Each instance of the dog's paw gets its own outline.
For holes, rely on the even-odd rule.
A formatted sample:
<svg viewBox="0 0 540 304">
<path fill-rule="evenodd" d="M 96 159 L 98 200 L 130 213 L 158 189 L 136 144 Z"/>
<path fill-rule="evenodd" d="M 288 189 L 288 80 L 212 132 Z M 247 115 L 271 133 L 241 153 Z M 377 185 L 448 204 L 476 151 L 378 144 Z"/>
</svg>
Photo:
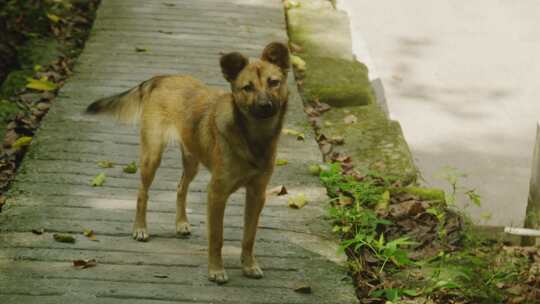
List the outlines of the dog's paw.
<svg viewBox="0 0 540 304">
<path fill-rule="evenodd" d="M 176 235 L 180 237 L 186 237 L 190 235 L 191 233 L 191 228 L 189 222 L 178 222 L 176 225 Z"/>
<path fill-rule="evenodd" d="M 243 269 L 243 275 L 249 278 L 259 279 L 263 277 L 263 272 L 260 267 L 256 264 L 248 267 L 244 266 Z"/>
<path fill-rule="evenodd" d="M 148 241 L 149 237 L 149 235 L 146 228 L 134 228 L 133 233 L 132 235 L 134 239 L 141 242 L 145 242 Z"/>
<path fill-rule="evenodd" d="M 216 283 L 220 285 L 224 284 L 228 282 L 228 277 L 226 271 L 223 269 L 219 270 L 209 270 L 208 277 L 209 280 Z"/>
</svg>

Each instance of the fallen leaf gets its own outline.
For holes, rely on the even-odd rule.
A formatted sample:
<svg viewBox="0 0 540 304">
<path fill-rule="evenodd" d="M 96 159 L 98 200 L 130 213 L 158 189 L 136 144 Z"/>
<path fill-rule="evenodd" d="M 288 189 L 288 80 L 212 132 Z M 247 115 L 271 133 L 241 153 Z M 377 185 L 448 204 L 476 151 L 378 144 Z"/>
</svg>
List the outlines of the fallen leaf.
<svg viewBox="0 0 540 304">
<path fill-rule="evenodd" d="M 135 47 L 135 51 L 138 52 L 146 52 L 149 50 L 145 49 L 147 48 Z"/>
<path fill-rule="evenodd" d="M 100 160 L 102 161 L 98 161 L 98 163 L 97 163 L 99 167 L 104 168 L 110 168 L 114 167 L 114 162 L 113 162 L 106 160 Z"/>
<path fill-rule="evenodd" d="M 333 136 L 330 138 L 330 142 L 336 145 L 343 145 L 344 143 L 344 137 L 342 136 Z"/>
<path fill-rule="evenodd" d="M 295 292 L 303 294 L 311 294 L 312 292 L 312 290 L 311 286 L 304 284 L 297 284 L 293 289 Z"/>
<path fill-rule="evenodd" d="M 44 232 L 44 228 L 41 228 L 37 229 L 33 229 L 30 231 L 34 234 L 38 235 L 42 235 Z"/>
<path fill-rule="evenodd" d="M 75 243 L 75 238 L 72 236 L 68 234 L 63 234 L 57 233 L 53 234 L 54 241 L 65 243 Z"/>
<path fill-rule="evenodd" d="M 292 129 L 288 129 L 286 128 L 282 130 L 282 133 L 286 135 L 296 136 L 297 140 L 304 140 L 305 138 L 305 137 L 304 133 Z"/>
<path fill-rule="evenodd" d="M 282 159 L 277 159 L 276 161 L 276 165 L 279 166 L 283 166 L 288 164 L 288 160 Z"/>
<path fill-rule="evenodd" d="M 329 104 L 322 102 L 318 102 L 316 105 L 316 109 L 317 109 L 319 113 L 323 113 L 328 111 L 331 110 L 331 106 Z"/>
<path fill-rule="evenodd" d="M 32 137 L 28 136 L 23 136 L 16 140 L 12 145 L 13 148 L 18 148 L 29 145 L 31 143 L 32 139 Z"/>
<path fill-rule="evenodd" d="M 294 53 L 298 53 L 303 51 L 303 48 L 299 45 L 293 42 L 290 42 L 290 47 L 292 52 Z"/>
<path fill-rule="evenodd" d="M 97 266 L 97 261 L 94 259 L 90 259 L 88 260 L 75 260 L 73 261 L 73 265 L 74 267 L 84 269 Z"/>
<path fill-rule="evenodd" d="M 176 5 L 173 3 L 163 3 L 163 5 L 170 7 L 174 7 Z"/>
<path fill-rule="evenodd" d="M 55 83 L 48 81 L 46 77 L 38 80 L 36 79 L 31 78 L 27 78 L 28 83 L 26 85 L 27 88 L 29 88 L 41 91 L 52 91 L 58 88 L 58 87 Z"/>
<path fill-rule="evenodd" d="M 288 199 L 288 206 L 291 208 L 295 209 L 299 209 L 303 207 L 307 204 L 307 200 L 304 194 L 302 193 L 299 194 L 294 196 L 293 196 Z"/>
<path fill-rule="evenodd" d="M 132 162 L 123 168 L 123 171 L 124 173 L 133 174 L 137 172 L 137 165 L 135 161 Z"/>
<path fill-rule="evenodd" d="M 168 278 L 168 276 L 167 275 L 155 274 L 154 277 L 157 278 Z"/>
<path fill-rule="evenodd" d="M 294 55 L 291 55 L 290 58 L 292 64 L 294 68 L 298 70 L 300 72 L 302 72 L 306 70 L 306 64 L 304 60 L 298 56 Z"/>
<path fill-rule="evenodd" d="M 347 115 L 344 119 L 344 122 L 347 124 L 351 124 L 356 123 L 358 119 L 357 118 L 355 115 L 351 114 Z"/>
<path fill-rule="evenodd" d="M 58 23 L 59 22 L 61 18 L 58 16 L 54 14 L 47 14 L 48 19 L 55 23 Z"/>
<path fill-rule="evenodd" d="M 342 206 L 347 206 L 352 205 L 353 201 L 354 200 L 350 197 L 341 195 L 338 200 L 337 203 L 337 205 Z"/>
<path fill-rule="evenodd" d="M 315 176 L 319 176 L 321 171 L 321 167 L 317 164 L 311 164 L 308 169 L 310 174 Z"/>
<path fill-rule="evenodd" d="M 93 241 L 98 241 L 94 232 L 92 229 L 86 229 L 83 231 L 83 235 L 87 237 L 89 239 Z"/>
<path fill-rule="evenodd" d="M 95 178 L 91 181 L 91 185 L 94 187 L 99 187 L 103 185 L 106 179 L 106 175 L 103 173 L 101 173 L 94 177 Z"/>
<path fill-rule="evenodd" d="M 284 185 L 280 185 L 271 189 L 266 193 L 269 195 L 275 195 L 279 196 L 284 195 L 288 193 L 286 188 Z"/>
<path fill-rule="evenodd" d="M 285 3 L 285 8 L 287 9 L 296 8 L 300 7 L 300 3 L 297 1 L 291 0 L 287 0 Z"/>
</svg>

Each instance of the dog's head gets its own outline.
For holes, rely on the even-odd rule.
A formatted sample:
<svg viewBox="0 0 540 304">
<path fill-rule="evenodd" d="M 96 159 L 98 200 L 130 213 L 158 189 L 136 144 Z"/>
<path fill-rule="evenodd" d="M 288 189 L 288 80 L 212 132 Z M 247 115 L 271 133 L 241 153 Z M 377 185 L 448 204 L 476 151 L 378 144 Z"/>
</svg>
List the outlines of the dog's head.
<svg viewBox="0 0 540 304">
<path fill-rule="evenodd" d="M 287 73 L 290 65 L 289 52 L 285 44 L 277 42 L 272 42 L 265 47 L 259 60 L 249 62 L 248 58 L 237 52 L 229 53 L 222 56 L 220 60 L 221 69 L 225 78 L 231 85 L 231 89 L 237 106 L 244 115 L 249 115 L 258 119 L 266 119 L 274 116 L 281 111 L 287 102 L 288 97 L 287 78 Z"/>
</svg>

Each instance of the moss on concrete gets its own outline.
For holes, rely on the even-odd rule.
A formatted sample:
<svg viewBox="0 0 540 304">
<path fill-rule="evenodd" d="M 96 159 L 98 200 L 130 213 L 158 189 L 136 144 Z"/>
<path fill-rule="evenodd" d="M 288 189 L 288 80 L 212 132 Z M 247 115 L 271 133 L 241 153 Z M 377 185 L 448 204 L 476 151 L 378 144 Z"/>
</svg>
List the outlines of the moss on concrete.
<svg viewBox="0 0 540 304">
<path fill-rule="evenodd" d="M 351 155 L 355 167 L 362 171 L 375 171 L 389 177 L 393 177 L 400 180 L 406 184 L 416 182 L 417 170 L 413 163 L 411 154 L 407 144 L 404 139 L 399 123 L 388 119 L 378 105 L 373 105 L 349 107 L 345 109 L 333 109 L 323 114 L 322 118 L 324 122 L 321 131 L 326 137 L 339 136 L 344 136 L 344 145 L 334 147 L 335 151 Z M 354 115 L 358 120 L 354 123 L 345 123 L 344 118 L 348 115 Z"/>
<path fill-rule="evenodd" d="M 345 13 L 337 11 L 326 1 L 320 1 L 302 2 L 300 6 L 288 10 L 289 32 L 290 40 L 301 49 L 296 49 L 295 54 L 303 59 L 306 64 L 306 71 L 302 75 L 304 79 L 304 97 L 308 100 L 318 100 L 338 107 L 356 105 L 364 105 L 373 103 L 375 99 L 369 80 L 367 66 L 353 59 L 352 52 L 352 44 L 349 29 L 349 24 Z"/>
<path fill-rule="evenodd" d="M 367 66 L 353 59 L 348 17 L 344 12 L 337 11 L 327 0 L 299 0 L 300 5 L 287 10 L 289 34 L 290 39 L 294 46 L 292 51 L 306 62 L 306 71 L 296 71 L 297 76 L 302 78 L 304 102 L 309 102 L 317 99 L 332 106 L 332 110 L 323 114 L 322 119 L 330 124 L 323 123 L 321 132 L 328 137 L 343 136 L 346 144 L 335 147 L 333 149 L 351 156 L 356 167 L 363 171 L 376 171 L 387 176 L 392 176 L 410 184 L 416 180 L 417 171 L 413 163 L 411 154 L 403 136 L 399 123 L 388 119 L 376 103 L 376 98 L 369 79 Z M 346 124 L 343 119 L 350 114 L 356 115 L 358 122 L 351 124 Z"/>
<path fill-rule="evenodd" d="M 306 63 L 306 69 L 304 81 L 304 95 L 307 100 L 318 100 L 329 104 L 336 107 L 366 105 L 374 103 L 375 97 L 369 81 L 367 67 L 362 63 L 355 61 L 349 61 L 335 58 L 317 57 L 308 57 L 303 58 Z"/>
<path fill-rule="evenodd" d="M 420 200 L 425 201 L 432 201 L 445 202 L 445 193 L 443 190 L 436 188 L 427 188 L 412 186 L 408 187 L 391 188 L 391 194 L 406 193 L 411 194 L 417 196 Z"/>
</svg>

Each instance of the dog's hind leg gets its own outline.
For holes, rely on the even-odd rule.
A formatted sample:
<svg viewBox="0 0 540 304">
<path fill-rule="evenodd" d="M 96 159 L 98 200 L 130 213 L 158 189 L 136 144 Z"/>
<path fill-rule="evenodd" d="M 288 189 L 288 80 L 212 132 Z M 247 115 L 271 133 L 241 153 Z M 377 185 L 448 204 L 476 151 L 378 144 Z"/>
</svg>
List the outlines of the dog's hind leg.
<svg viewBox="0 0 540 304">
<path fill-rule="evenodd" d="M 180 181 L 178 185 L 177 200 L 176 227 L 176 232 L 177 236 L 186 236 L 190 234 L 191 230 L 189 222 L 187 218 L 186 209 L 187 201 L 186 203 L 189 185 L 196 175 L 198 171 L 198 167 L 199 163 L 198 159 L 194 156 L 188 153 L 185 149 L 181 148 L 182 152 L 183 173 Z"/>
<path fill-rule="evenodd" d="M 260 215 L 265 203 L 266 195 L 266 187 L 270 176 L 255 177 L 250 183 L 246 185 L 246 197 L 244 217 L 244 231 L 242 245 L 241 261 L 244 275 L 248 277 L 258 279 L 263 277 L 263 273 L 256 260 L 253 251 L 256 233 Z"/>
<path fill-rule="evenodd" d="M 141 128 L 141 140 L 140 163 L 140 171 L 141 181 L 138 194 L 137 202 L 136 215 L 133 230 L 133 238 L 138 241 L 147 241 L 149 237 L 147 229 L 146 216 L 148 197 L 148 191 L 155 176 L 155 173 L 160 164 L 163 151 L 168 139 L 166 139 L 163 131 L 163 127 L 156 123 L 147 122 L 143 121 Z"/>
</svg>

